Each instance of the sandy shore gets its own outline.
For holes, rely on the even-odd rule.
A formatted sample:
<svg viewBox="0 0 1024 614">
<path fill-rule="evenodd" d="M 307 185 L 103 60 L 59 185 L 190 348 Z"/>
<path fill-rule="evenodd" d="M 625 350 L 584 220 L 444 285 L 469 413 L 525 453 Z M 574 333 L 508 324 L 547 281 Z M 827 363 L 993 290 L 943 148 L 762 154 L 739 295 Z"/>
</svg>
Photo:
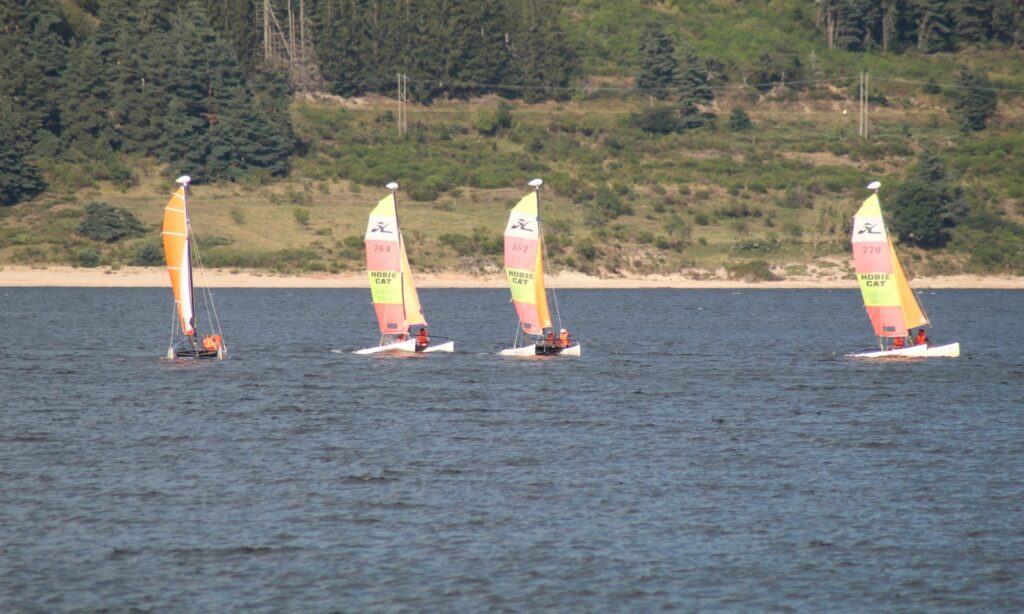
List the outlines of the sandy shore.
<svg viewBox="0 0 1024 614">
<path fill-rule="evenodd" d="M 127 267 L 116 270 L 101 268 L 92 269 L 57 266 L 38 268 L 19 266 L 0 266 L 0 287 L 164 287 L 170 285 L 164 268 Z M 755 288 L 759 289 L 814 288 L 856 288 L 855 280 L 840 278 L 791 278 L 783 281 L 754 283 L 721 279 L 698 280 L 684 275 L 600 278 L 574 273 L 562 273 L 548 277 L 548 286 L 559 288 L 690 288 Z M 253 271 L 208 270 L 196 281 L 200 284 L 220 288 L 360 288 L 368 286 L 365 274 L 360 272 L 292 276 Z M 955 275 L 949 276 L 913 279 L 913 284 L 916 289 L 942 288 L 1024 289 L 1024 277 Z M 417 286 L 423 288 L 505 288 L 505 278 L 500 275 L 416 274 Z"/>
</svg>

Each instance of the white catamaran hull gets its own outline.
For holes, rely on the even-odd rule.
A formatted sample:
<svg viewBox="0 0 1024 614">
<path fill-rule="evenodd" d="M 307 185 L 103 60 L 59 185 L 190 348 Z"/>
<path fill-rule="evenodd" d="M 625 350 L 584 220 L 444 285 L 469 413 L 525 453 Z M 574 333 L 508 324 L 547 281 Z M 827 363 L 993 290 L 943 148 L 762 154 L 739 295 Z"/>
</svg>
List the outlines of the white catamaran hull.
<svg viewBox="0 0 1024 614">
<path fill-rule="evenodd" d="M 399 352 L 406 353 L 416 353 L 415 339 L 407 339 L 407 340 L 386 345 L 376 346 L 355 351 L 355 354 L 365 355 L 390 352 L 393 353 Z M 433 346 L 429 346 L 420 353 L 432 353 L 437 352 L 446 353 L 450 353 L 454 351 L 454 341 L 450 341 Z"/>
<path fill-rule="evenodd" d="M 848 355 L 848 356 L 860 358 L 902 358 L 939 357 L 945 357 L 954 358 L 960 356 L 960 347 L 959 343 L 953 343 L 940 346 L 917 345 L 893 350 L 879 350 L 863 352 Z"/>
<path fill-rule="evenodd" d="M 501 350 L 500 355 L 505 356 L 516 356 L 525 357 L 542 355 L 543 356 L 572 356 L 577 357 L 581 356 L 581 344 L 575 344 L 556 353 L 544 354 L 538 354 L 536 345 L 530 345 L 513 348 L 509 348 Z"/>
<path fill-rule="evenodd" d="M 446 353 L 450 353 L 454 351 L 454 341 L 450 341 L 436 345 L 429 346 L 423 350 L 423 353 L 432 353 L 437 352 Z"/>
</svg>

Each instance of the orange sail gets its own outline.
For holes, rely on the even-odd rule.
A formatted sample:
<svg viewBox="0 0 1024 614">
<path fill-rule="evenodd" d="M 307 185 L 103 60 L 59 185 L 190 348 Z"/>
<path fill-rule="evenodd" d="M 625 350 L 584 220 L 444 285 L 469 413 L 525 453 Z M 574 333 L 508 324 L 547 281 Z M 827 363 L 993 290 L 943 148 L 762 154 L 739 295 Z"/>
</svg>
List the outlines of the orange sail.
<svg viewBox="0 0 1024 614">
<path fill-rule="evenodd" d="M 188 178 L 184 177 L 178 180 L 182 184 L 171 196 L 165 208 L 162 233 L 165 256 L 181 330 L 187 336 L 195 335 L 195 319 L 193 293 L 190 235 L 187 201 Z"/>
<path fill-rule="evenodd" d="M 543 271 L 543 245 L 540 225 L 538 193 L 534 191 L 523 197 L 512 210 L 504 234 L 504 265 L 514 304 L 524 333 L 534 335 L 544 335 L 544 329 L 552 326 L 547 300 Z"/>
<path fill-rule="evenodd" d="M 871 321 L 876 335 L 880 337 L 907 337 L 909 329 L 929 323 L 917 297 L 908 283 L 906 275 L 884 223 L 877 194 L 872 194 L 862 205 L 855 216 L 851 241 L 857 278 L 861 289 L 866 310 Z"/>
</svg>

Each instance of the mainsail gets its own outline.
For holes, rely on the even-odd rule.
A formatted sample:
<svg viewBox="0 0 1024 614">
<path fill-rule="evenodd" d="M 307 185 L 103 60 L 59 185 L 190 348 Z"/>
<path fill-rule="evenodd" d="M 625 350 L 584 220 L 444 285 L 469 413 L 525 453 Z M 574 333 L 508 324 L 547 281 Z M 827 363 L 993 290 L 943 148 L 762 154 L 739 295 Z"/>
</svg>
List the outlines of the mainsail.
<svg viewBox="0 0 1024 614">
<path fill-rule="evenodd" d="M 903 337 L 908 335 L 908 329 L 924 325 L 929 323 L 917 297 L 909 285 L 904 271 L 884 223 L 877 194 L 872 194 L 862 205 L 854 217 L 852 244 L 855 268 L 866 310 L 874 328 L 875 334 L 880 337 Z"/>
<path fill-rule="evenodd" d="M 504 264 L 513 300 L 524 334 L 543 335 L 544 329 L 552 327 L 547 301 L 543 272 L 543 242 L 540 225 L 538 192 L 534 191 L 523 197 L 511 211 L 504 235 Z"/>
<path fill-rule="evenodd" d="M 195 335 L 195 321 L 191 256 L 190 233 L 187 202 L 187 191 L 189 179 L 186 175 L 177 180 L 181 185 L 171 196 L 165 208 L 162 233 L 165 256 L 181 330 L 187 336 Z"/>
<path fill-rule="evenodd" d="M 368 273 L 372 296 L 381 332 L 385 334 L 404 334 L 412 327 L 426 324 L 414 283 L 398 221 L 395 186 L 391 193 L 380 201 L 370 214 L 365 239 Z"/>
</svg>

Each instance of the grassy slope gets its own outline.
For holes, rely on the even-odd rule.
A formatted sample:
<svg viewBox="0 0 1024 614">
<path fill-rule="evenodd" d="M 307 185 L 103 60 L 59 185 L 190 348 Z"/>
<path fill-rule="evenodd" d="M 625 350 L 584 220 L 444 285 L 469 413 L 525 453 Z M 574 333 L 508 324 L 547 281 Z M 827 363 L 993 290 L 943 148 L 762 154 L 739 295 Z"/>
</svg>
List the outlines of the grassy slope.
<svg viewBox="0 0 1024 614">
<path fill-rule="evenodd" d="M 999 116 L 991 129 L 977 135 L 961 136 L 946 111 L 947 98 L 921 94 L 920 84 L 930 78 L 947 85 L 957 65 L 965 62 L 986 70 L 1000 87 L 1024 90 L 1024 63 L 1019 52 L 995 51 L 923 57 L 854 54 L 822 48 L 808 9 L 798 2 L 742 3 L 719 1 L 662 3 L 644 7 L 622 0 L 580 2 L 568 10 L 571 36 L 579 43 L 591 84 L 626 86 L 634 70 L 636 42 L 643 20 L 653 15 L 676 27 L 699 52 L 719 58 L 733 72 L 782 39 L 824 83 L 806 93 L 778 92 L 763 96 L 739 83 L 725 83 L 716 104 L 720 128 L 660 137 L 646 136 L 628 124 L 628 115 L 648 104 L 617 89 L 580 90 L 571 103 L 515 106 L 512 127 L 489 137 L 475 130 L 477 116 L 496 107 L 493 99 L 410 108 L 410 135 L 400 140 L 385 113 L 395 105 L 386 99 L 297 102 L 293 109 L 297 129 L 309 148 L 287 180 L 271 185 L 195 186 L 193 223 L 208 246 L 202 251 L 208 264 L 269 267 L 284 270 L 334 270 L 361 267 L 364 218 L 391 179 L 403 183 L 402 216 L 413 259 L 420 268 L 479 269 L 500 261 L 494 249 L 507 212 L 534 175 L 547 179 L 545 209 L 555 263 L 596 273 L 676 271 L 685 267 L 711 268 L 760 258 L 792 273 L 846 262 L 846 222 L 863 196 L 862 186 L 875 177 L 892 187 L 923 144 L 938 147 L 972 197 L 1019 221 L 1024 210 L 1024 192 L 1016 173 L 1024 165 L 1023 108 L 1018 91 L 1001 91 Z M 157 226 L 171 183 L 154 168 L 134 163 L 140 182 L 126 191 L 81 179 L 52 190 L 36 201 L 0 211 L 0 262 L 76 262 L 81 249 L 100 250 L 104 264 L 131 263 L 137 244 L 158 241 Z M 75 235 L 83 204 L 93 200 L 129 208 L 154 230 L 151 236 L 116 246 L 97 245 Z M 889 104 L 872 108 L 873 138 L 864 142 L 856 136 L 856 107 L 850 75 L 870 69 L 875 89 Z M 921 273 L 975 268 L 965 255 L 951 250 L 928 254 L 907 250 L 908 266 Z M 604 223 L 595 213 L 599 185 L 609 187 L 633 213 Z M 753 132 L 732 133 L 723 126 L 733 106 L 746 108 L 756 124 Z M 802 15 L 795 26 L 782 31 L 771 18 L 779 11 Z M 791 207 L 793 189 L 809 194 L 809 206 Z M 461 254 L 441 236 L 447 233 L 464 235 Z M 310 212 L 307 227 L 296 221 L 296 208 Z"/>
</svg>

